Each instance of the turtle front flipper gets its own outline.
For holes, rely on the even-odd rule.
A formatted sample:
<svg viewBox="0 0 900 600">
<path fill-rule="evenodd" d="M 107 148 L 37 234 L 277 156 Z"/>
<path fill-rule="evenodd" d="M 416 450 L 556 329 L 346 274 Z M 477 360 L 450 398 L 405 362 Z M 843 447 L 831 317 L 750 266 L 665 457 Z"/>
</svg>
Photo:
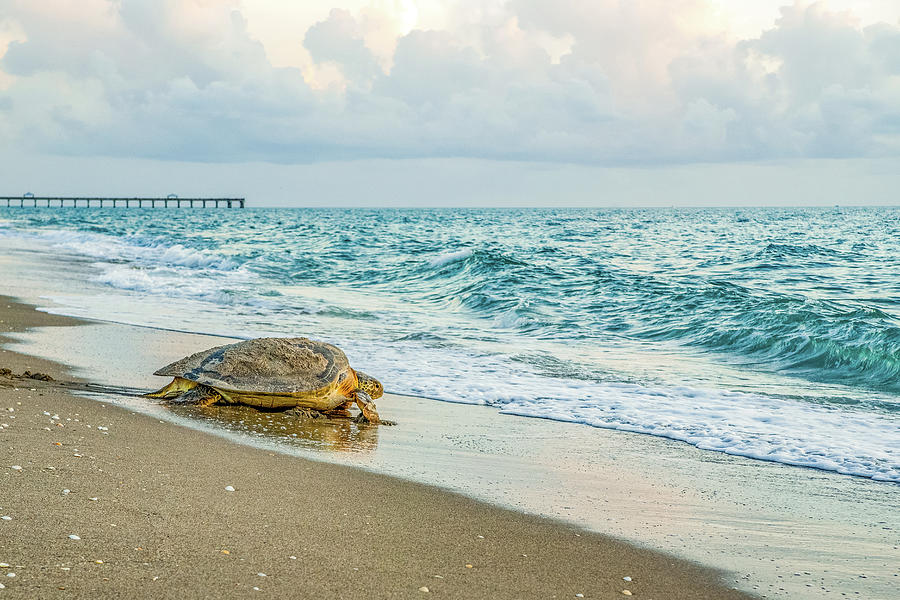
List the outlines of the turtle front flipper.
<svg viewBox="0 0 900 600">
<path fill-rule="evenodd" d="M 381 419 L 376 411 L 376 407 L 370 396 L 365 392 L 361 390 L 357 390 L 355 394 L 355 400 L 361 412 L 354 420 L 359 423 L 369 423 L 390 426 L 396 425 L 397 422 Z"/>
<path fill-rule="evenodd" d="M 357 389 L 354 394 L 354 398 L 357 405 L 361 411 L 361 413 L 357 418 L 358 421 L 365 421 L 376 424 L 382 422 L 378 415 L 375 404 L 369 394 L 360 389 Z"/>
</svg>

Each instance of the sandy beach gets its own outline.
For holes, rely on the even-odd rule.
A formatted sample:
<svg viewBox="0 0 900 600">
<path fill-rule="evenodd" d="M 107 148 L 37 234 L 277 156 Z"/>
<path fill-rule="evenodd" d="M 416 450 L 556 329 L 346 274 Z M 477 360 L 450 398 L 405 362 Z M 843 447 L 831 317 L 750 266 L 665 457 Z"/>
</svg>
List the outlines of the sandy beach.
<svg viewBox="0 0 900 600">
<path fill-rule="evenodd" d="M 52 382 L 4 377 L 0 379 L 4 465 L 0 487 L 0 513 L 11 518 L 0 523 L 0 553 L 6 597 L 37 598 L 160 597 L 247 597 L 251 592 L 272 597 L 423 597 L 427 594 L 456 598 L 613 598 L 625 595 L 648 598 L 749 598 L 723 585 L 716 572 L 562 523 L 501 509 L 441 490 L 343 466 L 310 461 L 238 445 L 219 438 L 67 393 Z M 4 334 L 35 326 L 77 325 L 77 321 L 36 312 L 30 306 L 3 301 L 2 324 Z M 63 365 L 4 350 L 0 364 L 16 373 L 44 372 L 59 380 L 74 380 Z"/>
</svg>

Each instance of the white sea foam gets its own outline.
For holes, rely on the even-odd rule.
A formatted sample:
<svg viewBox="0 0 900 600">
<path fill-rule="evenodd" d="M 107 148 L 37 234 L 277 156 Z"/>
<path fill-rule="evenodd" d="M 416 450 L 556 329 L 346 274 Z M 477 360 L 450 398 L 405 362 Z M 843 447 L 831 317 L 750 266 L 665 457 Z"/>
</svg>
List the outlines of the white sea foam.
<svg viewBox="0 0 900 600">
<path fill-rule="evenodd" d="M 15 232 L 21 237 L 33 240 L 46 246 L 84 256 L 102 260 L 117 261 L 130 261 L 138 264 L 176 266 L 199 269 L 234 270 L 239 266 L 236 262 L 213 251 L 191 249 L 179 244 L 169 245 L 156 238 L 142 238 L 138 237 L 122 238 L 97 233 L 61 230 L 41 230 L 33 233 Z"/>
<path fill-rule="evenodd" d="M 119 289 L 174 298 L 187 298 L 201 300 L 220 305 L 230 305 L 235 303 L 238 298 L 225 292 L 223 287 L 235 290 L 243 289 L 250 284 L 253 278 L 240 272 L 229 272 L 213 278 L 181 268 L 158 267 L 154 268 L 138 268 L 129 264 L 94 263 L 98 273 L 92 277 L 92 281 Z"/>
<path fill-rule="evenodd" d="M 429 265 L 433 267 L 440 267 L 457 261 L 464 260 L 472 255 L 473 253 L 472 249 L 467 248 L 462 250 L 450 253 L 438 255 L 429 259 Z"/>
<path fill-rule="evenodd" d="M 649 386 L 549 378 L 528 371 L 526 367 L 501 357 L 467 355 L 461 352 L 414 349 L 400 346 L 374 347 L 360 353 L 356 362 L 364 364 L 367 372 L 390 373 L 389 391 L 453 402 L 494 405 L 504 414 L 543 418 L 659 436 L 682 441 L 702 449 L 900 483 L 900 418 L 891 415 L 812 403 L 808 401 L 685 386 Z"/>
<path fill-rule="evenodd" d="M 221 305 L 230 305 L 236 303 L 236 295 L 223 290 L 235 292 L 247 291 L 239 300 L 255 304 L 261 302 L 248 291 L 258 283 L 258 278 L 229 258 L 210 250 L 191 249 L 179 244 L 168 245 L 161 239 L 136 237 L 122 238 L 97 233 L 60 230 L 44 230 L 29 232 L 2 230 L 0 235 L 11 235 L 45 248 L 94 259 L 91 281 L 121 290 L 168 297 L 201 300 Z"/>
</svg>

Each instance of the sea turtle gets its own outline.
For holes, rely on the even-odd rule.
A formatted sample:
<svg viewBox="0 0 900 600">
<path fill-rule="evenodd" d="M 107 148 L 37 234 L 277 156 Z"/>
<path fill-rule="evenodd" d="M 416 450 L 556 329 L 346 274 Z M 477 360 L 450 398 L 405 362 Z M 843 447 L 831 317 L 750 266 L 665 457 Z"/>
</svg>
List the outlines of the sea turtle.
<svg viewBox="0 0 900 600">
<path fill-rule="evenodd" d="M 362 412 L 359 418 L 375 423 L 380 422 L 373 399 L 383 396 L 383 385 L 374 378 L 351 368 L 345 354 L 333 345 L 301 337 L 297 338 L 260 338 L 217 347 L 193 354 L 158 370 L 153 375 L 175 377 L 170 384 L 145 396 L 209 406 L 216 403 L 241 404 L 262 408 L 294 408 L 306 415 L 350 416 L 349 408 L 355 402 Z"/>
</svg>

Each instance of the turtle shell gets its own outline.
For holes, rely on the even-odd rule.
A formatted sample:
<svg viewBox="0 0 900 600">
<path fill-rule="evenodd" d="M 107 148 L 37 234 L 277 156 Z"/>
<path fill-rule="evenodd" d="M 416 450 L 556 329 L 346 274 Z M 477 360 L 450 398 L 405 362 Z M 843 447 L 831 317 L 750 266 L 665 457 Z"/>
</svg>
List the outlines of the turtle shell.
<svg viewBox="0 0 900 600">
<path fill-rule="evenodd" d="M 349 363 L 345 354 L 333 344 L 302 338 L 260 338 L 217 347 L 196 353 L 159 369 L 154 375 L 179 377 L 215 388 L 245 392 L 287 395 L 296 395 L 316 391 L 339 382 L 345 378 L 349 368 Z"/>
</svg>

